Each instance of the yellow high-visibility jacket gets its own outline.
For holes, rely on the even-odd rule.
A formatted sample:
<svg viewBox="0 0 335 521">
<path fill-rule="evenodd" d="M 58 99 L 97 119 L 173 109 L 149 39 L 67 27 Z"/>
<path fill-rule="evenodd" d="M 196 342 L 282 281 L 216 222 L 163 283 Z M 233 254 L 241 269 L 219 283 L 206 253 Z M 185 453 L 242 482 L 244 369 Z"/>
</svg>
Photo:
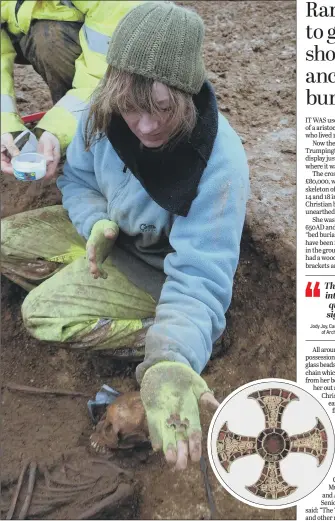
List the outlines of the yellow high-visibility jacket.
<svg viewBox="0 0 335 521">
<path fill-rule="evenodd" d="M 8 32 L 16 35 L 28 33 L 31 21 L 35 19 L 45 19 L 61 21 L 84 22 L 79 34 L 82 53 L 75 62 L 75 72 L 72 87 L 67 93 L 53 108 L 49 110 L 37 126 L 37 128 L 47 130 L 58 137 L 63 153 L 76 132 L 77 123 L 84 105 L 107 69 L 106 56 L 110 37 L 122 17 L 131 9 L 143 1 L 95 1 L 85 0 L 81 1 L 55 0 L 25 0 L 19 8 L 16 17 L 15 10 L 17 2 L 12 0 L 1 0 L 1 133 L 20 131 L 24 129 L 24 125 L 17 111 L 15 100 L 13 73 L 14 60 L 16 53 L 10 39 Z"/>
</svg>

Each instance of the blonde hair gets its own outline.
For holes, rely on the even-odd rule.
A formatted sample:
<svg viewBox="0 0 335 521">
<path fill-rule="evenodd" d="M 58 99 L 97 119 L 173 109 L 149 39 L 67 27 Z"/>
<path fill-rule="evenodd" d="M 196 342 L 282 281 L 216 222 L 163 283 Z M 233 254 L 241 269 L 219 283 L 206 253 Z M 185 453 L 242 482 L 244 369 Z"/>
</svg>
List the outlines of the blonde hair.
<svg viewBox="0 0 335 521">
<path fill-rule="evenodd" d="M 147 112 L 155 116 L 161 116 L 162 110 L 155 102 L 152 93 L 152 87 L 155 80 L 131 73 L 119 70 L 109 65 L 105 75 L 92 95 L 85 131 L 85 141 L 86 151 L 90 148 L 95 138 L 99 139 L 106 133 L 113 114 L 119 115 L 123 112 L 132 111 Z M 177 142 L 184 137 L 190 135 L 195 126 L 197 115 L 197 111 L 192 99 L 192 95 L 185 93 L 178 89 L 167 86 L 170 100 L 168 122 L 172 130 L 169 141 L 171 144 L 173 139 Z"/>
</svg>

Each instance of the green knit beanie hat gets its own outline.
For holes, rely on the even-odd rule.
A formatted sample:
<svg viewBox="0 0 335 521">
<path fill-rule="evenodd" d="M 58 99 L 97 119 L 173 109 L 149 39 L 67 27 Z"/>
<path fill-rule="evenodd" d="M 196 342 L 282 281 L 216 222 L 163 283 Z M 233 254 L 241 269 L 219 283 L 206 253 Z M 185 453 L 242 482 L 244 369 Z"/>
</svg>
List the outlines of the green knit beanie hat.
<svg viewBox="0 0 335 521">
<path fill-rule="evenodd" d="M 146 1 L 128 12 L 119 23 L 111 38 L 107 56 L 107 63 L 118 69 L 156 80 L 190 94 L 197 94 L 200 90 L 205 79 L 205 69 L 202 57 L 202 46 L 204 35 L 204 25 L 202 20 L 194 11 L 178 6 L 171 2 L 159 1 Z"/>
</svg>

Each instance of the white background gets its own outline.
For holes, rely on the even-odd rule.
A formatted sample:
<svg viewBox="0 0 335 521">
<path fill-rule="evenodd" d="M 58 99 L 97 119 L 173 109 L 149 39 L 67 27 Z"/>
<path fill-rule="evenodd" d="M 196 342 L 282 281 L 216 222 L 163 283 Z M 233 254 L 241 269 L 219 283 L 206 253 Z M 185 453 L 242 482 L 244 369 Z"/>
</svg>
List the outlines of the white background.
<svg viewBox="0 0 335 521">
<path fill-rule="evenodd" d="M 330 467 L 334 452 L 334 437 L 331 423 L 326 413 L 315 398 L 287 380 L 267 380 L 260 380 L 258 384 L 244 386 L 225 400 L 215 415 L 211 423 L 208 435 L 208 445 L 210 461 L 216 476 L 229 492 L 253 506 L 265 506 L 269 508 L 278 508 L 278 504 L 287 506 L 294 504 L 303 497 L 312 492 L 324 478 Z M 323 463 L 318 467 L 318 460 L 313 456 L 300 453 L 292 453 L 279 463 L 283 477 L 290 485 L 298 487 L 296 491 L 287 497 L 279 500 L 265 500 L 249 492 L 245 487 L 252 485 L 259 479 L 265 461 L 257 454 L 243 457 L 233 462 L 228 474 L 223 468 L 217 455 L 216 444 L 219 432 L 223 425 L 227 420 L 229 430 L 240 435 L 257 437 L 260 432 L 265 428 L 265 417 L 260 406 L 255 399 L 247 399 L 249 395 L 257 390 L 267 389 L 269 388 L 281 388 L 292 392 L 298 396 L 299 400 L 292 401 L 286 408 L 282 417 L 282 427 L 290 436 L 311 430 L 319 418 L 325 427 L 329 437 L 327 455 Z"/>
</svg>

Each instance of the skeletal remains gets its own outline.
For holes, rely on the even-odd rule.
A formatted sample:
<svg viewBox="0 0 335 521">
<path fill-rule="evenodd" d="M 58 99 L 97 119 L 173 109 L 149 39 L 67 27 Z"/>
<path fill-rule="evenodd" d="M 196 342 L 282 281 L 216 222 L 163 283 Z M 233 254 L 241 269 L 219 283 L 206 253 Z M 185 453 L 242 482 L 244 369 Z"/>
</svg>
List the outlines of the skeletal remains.
<svg viewBox="0 0 335 521">
<path fill-rule="evenodd" d="M 149 442 L 149 432 L 145 413 L 139 392 L 129 392 L 117 397 L 113 403 L 108 406 L 106 412 L 96 426 L 95 430 L 90 438 L 91 447 L 97 452 L 104 453 L 112 449 L 129 449 Z"/>
</svg>

